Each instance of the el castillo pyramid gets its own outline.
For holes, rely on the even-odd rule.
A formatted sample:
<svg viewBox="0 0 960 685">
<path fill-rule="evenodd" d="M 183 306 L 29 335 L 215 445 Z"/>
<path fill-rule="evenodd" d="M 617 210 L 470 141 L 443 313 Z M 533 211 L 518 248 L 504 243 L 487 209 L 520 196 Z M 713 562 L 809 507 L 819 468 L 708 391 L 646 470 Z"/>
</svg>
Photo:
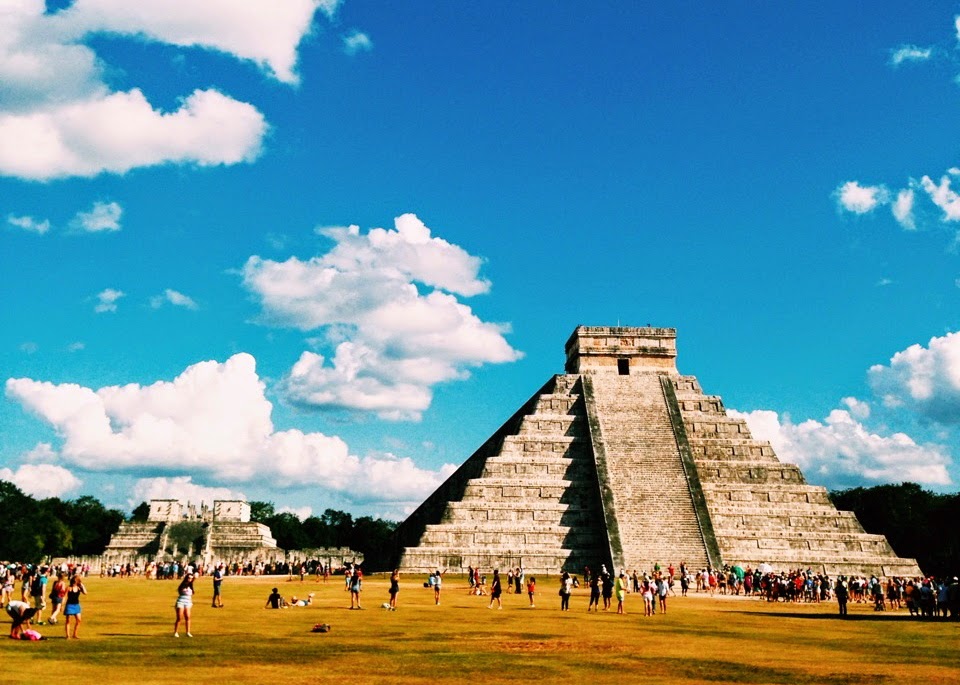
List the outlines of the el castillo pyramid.
<svg viewBox="0 0 960 685">
<path fill-rule="evenodd" d="M 766 562 L 778 570 L 802 568 L 833 574 L 920 575 L 914 559 L 899 558 L 882 535 L 866 534 L 853 513 L 836 510 L 823 487 L 808 485 L 798 466 L 779 461 L 769 442 L 754 439 L 744 421 L 727 415 L 720 397 L 703 393 L 696 378 L 677 373 L 675 328 L 593 327 L 580 326 L 566 343 L 566 372 L 549 380 L 398 528 L 401 570 L 412 572 L 478 567 L 482 569 L 519 567 L 537 573 L 577 572 L 604 563 L 615 569 L 651 569 L 655 563 L 719 568 L 726 564 L 754 567 Z"/>
</svg>

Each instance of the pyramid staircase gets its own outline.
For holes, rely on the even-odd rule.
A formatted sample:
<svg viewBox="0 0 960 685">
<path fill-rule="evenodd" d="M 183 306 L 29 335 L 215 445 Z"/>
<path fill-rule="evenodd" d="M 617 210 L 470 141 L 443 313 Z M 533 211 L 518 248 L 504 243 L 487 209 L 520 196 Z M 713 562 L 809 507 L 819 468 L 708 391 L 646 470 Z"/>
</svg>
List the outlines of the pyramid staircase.
<svg viewBox="0 0 960 685">
<path fill-rule="evenodd" d="M 583 401 L 577 387 L 577 377 L 556 376 L 505 429 L 483 457 L 479 473 L 464 480 L 460 498 L 447 502 L 439 522 L 425 524 L 415 546 L 404 548 L 399 567 L 410 572 L 428 572 L 437 569 L 466 569 L 469 565 L 485 569 L 521 567 L 533 573 L 555 573 L 564 568 L 579 573 L 585 565 L 596 566 L 609 560 Z"/>
</svg>

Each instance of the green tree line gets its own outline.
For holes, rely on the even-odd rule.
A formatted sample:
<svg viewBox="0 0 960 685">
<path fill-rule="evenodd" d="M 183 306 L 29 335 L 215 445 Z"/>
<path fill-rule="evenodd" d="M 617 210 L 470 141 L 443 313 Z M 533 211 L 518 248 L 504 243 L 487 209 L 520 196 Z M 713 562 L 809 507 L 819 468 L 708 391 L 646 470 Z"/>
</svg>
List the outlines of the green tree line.
<svg viewBox="0 0 960 685">
<path fill-rule="evenodd" d="M 854 511 L 867 533 L 884 534 L 898 556 L 916 559 L 924 573 L 940 576 L 953 576 L 960 573 L 960 493 L 940 494 L 925 490 L 917 484 L 909 482 L 895 485 L 881 485 L 868 488 L 859 487 L 829 493 L 837 509 Z"/>
<path fill-rule="evenodd" d="M 98 555 L 102 553 L 112 535 L 125 518 L 121 511 L 104 507 L 95 497 L 87 496 L 65 501 L 55 498 L 36 499 L 24 493 L 12 483 L 0 480 L 0 521 L 2 521 L 3 533 L 0 537 L 0 560 L 34 563 L 49 557 L 77 555 Z"/>
</svg>

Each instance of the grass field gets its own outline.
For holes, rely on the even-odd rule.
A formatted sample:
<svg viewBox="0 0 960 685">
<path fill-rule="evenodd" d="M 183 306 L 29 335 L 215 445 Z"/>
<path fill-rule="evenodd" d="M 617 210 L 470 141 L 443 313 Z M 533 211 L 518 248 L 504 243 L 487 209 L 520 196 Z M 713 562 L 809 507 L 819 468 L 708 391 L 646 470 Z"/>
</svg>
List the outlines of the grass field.
<svg viewBox="0 0 960 685">
<path fill-rule="evenodd" d="M 38 680 L 103 685 L 114 683 L 353 683 L 487 683 L 508 681 L 581 683 L 718 683 L 759 684 L 960 683 L 960 623 L 914 621 L 904 611 L 876 613 L 866 605 L 851 605 L 848 620 L 835 618 L 835 604 L 809 605 L 769 604 L 759 600 L 694 597 L 669 599 L 668 614 L 644 618 L 640 596 L 627 595 L 625 617 L 612 612 L 587 615 L 584 591 L 572 597 L 570 612 L 560 613 L 556 581 L 540 581 L 536 609 L 529 609 L 526 595 L 504 595 L 504 610 L 487 610 L 487 598 L 468 596 L 465 580 L 447 576 L 439 608 L 419 577 L 403 577 L 396 613 L 379 608 L 387 599 L 387 578 L 365 578 L 362 611 L 351 611 L 340 578 L 326 584 L 276 578 L 227 578 L 224 583 L 224 609 L 210 609 L 211 579 L 199 579 L 193 614 L 193 639 L 172 637 L 176 581 L 90 578 L 79 640 L 64 640 L 62 625 L 38 627 L 48 640 L 38 642 L 0 641 L 0 683 L 21 683 Z M 314 606 L 281 610 L 262 609 L 273 584 L 287 597 L 315 590 Z M 311 634 L 310 628 L 320 621 L 333 626 L 329 634 Z"/>
</svg>

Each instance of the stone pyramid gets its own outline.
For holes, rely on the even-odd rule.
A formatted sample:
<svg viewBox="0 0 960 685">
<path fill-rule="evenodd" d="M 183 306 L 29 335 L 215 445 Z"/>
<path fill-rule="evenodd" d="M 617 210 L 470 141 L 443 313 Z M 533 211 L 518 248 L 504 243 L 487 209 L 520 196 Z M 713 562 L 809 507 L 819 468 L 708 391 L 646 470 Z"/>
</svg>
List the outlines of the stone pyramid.
<svg viewBox="0 0 960 685">
<path fill-rule="evenodd" d="M 853 513 L 836 510 L 824 488 L 807 484 L 798 466 L 780 462 L 768 442 L 753 439 L 745 422 L 727 415 L 720 397 L 703 393 L 695 377 L 678 374 L 675 328 L 580 327 L 566 343 L 566 374 L 554 376 L 421 505 L 398 529 L 401 569 L 410 572 L 478 567 L 482 569 L 522 567 L 536 573 L 582 572 L 584 566 L 635 569 L 685 562 L 689 568 L 772 565 L 777 570 L 801 568 L 834 574 L 920 575 L 915 560 L 897 557 L 883 535 L 866 534 Z"/>
</svg>

